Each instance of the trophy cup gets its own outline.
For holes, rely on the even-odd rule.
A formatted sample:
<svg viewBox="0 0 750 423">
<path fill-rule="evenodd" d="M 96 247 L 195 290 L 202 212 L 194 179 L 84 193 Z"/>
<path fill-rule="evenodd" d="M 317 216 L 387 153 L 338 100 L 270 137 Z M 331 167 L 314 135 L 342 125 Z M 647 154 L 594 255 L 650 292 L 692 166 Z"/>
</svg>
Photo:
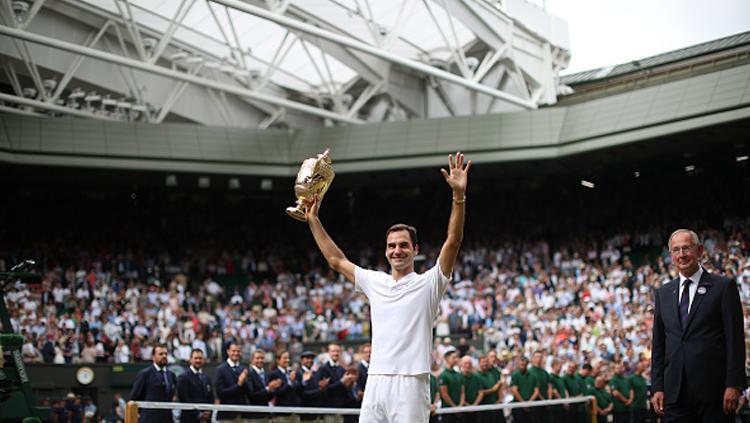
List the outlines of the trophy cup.
<svg viewBox="0 0 750 423">
<path fill-rule="evenodd" d="M 329 148 L 315 157 L 304 160 L 297 175 L 294 188 L 297 206 L 286 208 L 286 213 L 293 218 L 302 222 L 306 222 L 306 211 L 307 207 L 306 203 L 312 202 L 315 195 L 317 194 L 320 201 L 328 189 L 335 175 L 329 154 Z"/>
</svg>

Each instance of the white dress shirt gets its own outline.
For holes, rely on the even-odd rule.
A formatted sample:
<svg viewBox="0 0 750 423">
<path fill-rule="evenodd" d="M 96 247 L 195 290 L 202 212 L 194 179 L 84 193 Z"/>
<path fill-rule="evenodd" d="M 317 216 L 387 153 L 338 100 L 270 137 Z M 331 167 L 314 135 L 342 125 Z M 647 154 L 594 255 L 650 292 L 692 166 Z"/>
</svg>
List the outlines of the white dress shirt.
<svg viewBox="0 0 750 423">
<path fill-rule="evenodd" d="M 688 313 L 693 303 L 694 298 L 696 294 L 697 289 L 704 270 L 699 265 L 699 269 L 693 275 L 689 276 L 691 283 L 689 287 L 689 298 Z M 679 282 L 678 302 L 682 298 L 682 294 L 684 289 L 684 281 L 689 278 L 679 273 Z"/>
</svg>

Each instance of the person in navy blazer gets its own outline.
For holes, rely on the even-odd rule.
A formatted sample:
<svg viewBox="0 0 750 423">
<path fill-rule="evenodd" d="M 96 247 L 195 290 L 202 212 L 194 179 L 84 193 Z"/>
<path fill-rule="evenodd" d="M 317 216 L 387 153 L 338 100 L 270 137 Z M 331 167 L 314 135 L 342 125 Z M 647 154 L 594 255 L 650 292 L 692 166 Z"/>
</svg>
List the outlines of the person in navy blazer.
<svg viewBox="0 0 750 423">
<path fill-rule="evenodd" d="M 130 400 L 135 401 L 143 401 L 170 402 L 174 400 L 176 389 L 176 378 L 173 372 L 167 370 L 167 347 L 164 345 L 155 345 L 152 351 L 152 364 L 140 371 L 137 375 L 133 386 L 130 393 Z M 165 423 L 173 421 L 172 410 L 146 409 L 139 409 L 139 423 Z"/>
<path fill-rule="evenodd" d="M 227 350 L 228 359 L 217 367 L 215 373 L 216 378 L 215 387 L 215 392 L 221 404 L 245 405 L 249 405 L 248 396 L 250 389 L 248 382 L 249 370 L 240 363 L 241 352 L 239 343 L 231 343 Z M 236 412 L 223 411 L 217 413 L 217 420 L 223 420 L 244 419 L 248 418 L 248 414 Z"/>
<path fill-rule="evenodd" d="M 248 378 L 249 393 L 248 393 L 250 405 L 268 406 L 270 401 L 273 399 L 276 392 L 283 382 L 279 379 L 271 381 L 264 368 L 265 352 L 261 349 L 257 349 L 252 353 L 251 365 Z M 252 413 L 249 418 L 262 418 L 270 416 L 266 413 Z"/>
<path fill-rule="evenodd" d="M 299 393 L 303 407 L 312 407 L 325 406 L 324 401 L 327 387 L 331 379 L 320 379 L 318 373 L 313 370 L 314 359 L 316 355 L 311 351 L 305 351 L 301 354 L 300 365 L 301 382 L 299 388 Z M 318 416 L 314 414 L 304 414 L 299 418 L 303 421 L 308 421 L 317 420 Z"/>
<path fill-rule="evenodd" d="M 345 370 L 339 362 L 341 352 L 341 348 L 338 344 L 332 343 L 328 346 L 329 360 L 321 366 L 318 372 L 319 379 L 329 379 L 330 381 L 326 390 L 326 397 L 325 402 L 327 407 L 339 408 L 348 407 L 351 401 L 350 392 L 356 382 L 357 377 L 350 374 L 346 376 Z"/>
<path fill-rule="evenodd" d="M 278 355 L 276 361 L 276 368 L 270 374 L 268 378 L 271 381 L 280 380 L 281 384 L 275 392 L 275 406 L 297 407 L 301 406 L 300 389 L 302 379 L 302 375 L 300 371 L 296 371 L 290 368 L 290 355 L 288 351 L 281 351 Z"/>
<path fill-rule="evenodd" d="M 745 355 L 742 308 L 736 282 L 727 278 L 709 273 L 698 264 L 704 251 L 697 234 L 691 230 L 679 229 L 671 235 L 668 243 L 673 263 L 679 272 L 678 277 L 664 285 L 655 292 L 655 307 L 653 329 L 652 364 L 652 403 L 657 414 L 666 416 L 666 422 L 733 422 L 741 390 L 746 386 L 744 365 Z"/>
<path fill-rule="evenodd" d="M 356 384 L 357 388 L 357 397 L 361 406 L 361 402 L 363 398 L 367 380 L 368 374 L 369 365 L 371 353 L 371 344 L 367 343 L 361 345 L 359 349 L 360 355 L 360 361 L 358 367 L 359 376 Z"/>
<path fill-rule="evenodd" d="M 185 403 L 204 403 L 213 404 L 214 400 L 213 391 L 210 378 L 202 370 L 204 359 L 203 351 L 199 349 L 192 349 L 190 359 L 190 366 L 177 379 L 177 385 L 178 401 Z M 193 423 L 206 422 L 210 420 L 211 415 L 211 411 L 183 410 L 181 413 L 180 423 Z"/>
</svg>

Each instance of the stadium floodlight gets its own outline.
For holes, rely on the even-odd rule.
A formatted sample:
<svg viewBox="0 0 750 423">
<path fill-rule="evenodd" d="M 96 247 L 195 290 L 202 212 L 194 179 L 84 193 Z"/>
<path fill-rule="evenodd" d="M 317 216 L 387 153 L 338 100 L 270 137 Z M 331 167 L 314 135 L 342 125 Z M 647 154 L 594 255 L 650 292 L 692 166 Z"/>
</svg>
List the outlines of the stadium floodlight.
<svg viewBox="0 0 750 423">
<path fill-rule="evenodd" d="M 138 104 L 134 104 L 131 109 L 132 111 L 144 113 L 147 109 L 146 106 Z"/>
<path fill-rule="evenodd" d="M 240 189 L 241 186 L 239 178 L 235 177 L 229 178 L 227 187 L 231 190 L 236 190 Z"/>
<path fill-rule="evenodd" d="M 684 167 L 685 172 L 687 172 L 687 173 L 695 171 L 695 166 L 693 165 L 688 165 Z"/>
<path fill-rule="evenodd" d="M 591 189 L 595 188 L 595 184 L 593 182 L 585 180 L 581 180 L 580 183 L 583 187 L 589 188 Z"/>
<path fill-rule="evenodd" d="M 76 88 L 68 95 L 68 99 L 75 100 L 85 97 L 85 92 L 80 88 Z"/>
<path fill-rule="evenodd" d="M 32 87 L 22 88 L 22 93 L 23 97 L 28 98 L 35 98 L 37 94 L 37 90 Z"/>
<path fill-rule="evenodd" d="M 133 106 L 132 104 L 126 101 L 119 101 L 117 104 L 117 108 L 123 109 L 124 110 L 128 110 L 132 108 Z"/>
<path fill-rule="evenodd" d="M 220 71 L 224 72 L 229 74 L 235 71 L 236 67 L 234 65 L 228 64 L 224 64 L 219 67 Z"/>
<path fill-rule="evenodd" d="M 17 16 L 26 14 L 29 10 L 30 8 L 30 2 L 27 0 L 13 0 L 11 3 L 11 7 L 13 11 Z"/>
<path fill-rule="evenodd" d="M 634 173 L 634 177 L 637 178 L 639 178 L 641 174 L 640 173 L 639 171 L 635 171 Z"/>
<path fill-rule="evenodd" d="M 177 176 L 173 174 L 170 174 L 165 177 L 165 185 L 168 187 L 176 187 L 178 183 L 177 178 Z"/>
<path fill-rule="evenodd" d="M 207 68 L 213 69 L 217 69 L 220 68 L 221 64 L 217 62 L 212 61 L 208 61 L 203 65 Z"/>
<path fill-rule="evenodd" d="M 149 37 L 143 39 L 143 46 L 146 50 L 150 50 L 154 48 L 157 44 L 159 42 L 155 38 Z"/>
<path fill-rule="evenodd" d="M 195 65 L 202 63 L 204 60 L 204 58 L 200 56 L 192 56 L 185 59 L 185 62 L 189 64 L 197 64 Z"/>
<path fill-rule="evenodd" d="M 209 188 L 210 186 L 210 178 L 207 176 L 200 176 L 198 180 L 198 187 L 201 188 Z"/>
<path fill-rule="evenodd" d="M 269 178 L 262 178 L 260 182 L 260 189 L 264 191 L 271 191 L 273 188 L 273 180 Z"/>
<path fill-rule="evenodd" d="M 185 59 L 189 57 L 188 53 L 184 51 L 180 51 L 178 52 L 173 54 L 169 56 L 168 57 L 169 60 L 174 62 L 179 61 Z"/>
<path fill-rule="evenodd" d="M 97 94 L 96 95 L 96 91 L 91 91 L 84 99 L 84 101 L 91 103 L 92 102 L 96 102 L 101 100 L 101 96 Z"/>
<path fill-rule="evenodd" d="M 740 162 L 748 160 L 749 156 L 745 155 L 741 156 L 737 156 L 736 158 L 736 162 Z"/>
<path fill-rule="evenodd" d="M 110 95 L 105 95 L 103 99 L 102 100 L 102 105 L 106 107 L 112 107 L 116 106 L 118 102 L 114 99 L 109 96 Z"/>
<path fill-rule="evenodd" d="M 55 89 L 57 85 L 57 81 L 54 79 L 46 79 L 42 82 L 44 89 L 48 92 L 50 92 Z"/>
</svg>

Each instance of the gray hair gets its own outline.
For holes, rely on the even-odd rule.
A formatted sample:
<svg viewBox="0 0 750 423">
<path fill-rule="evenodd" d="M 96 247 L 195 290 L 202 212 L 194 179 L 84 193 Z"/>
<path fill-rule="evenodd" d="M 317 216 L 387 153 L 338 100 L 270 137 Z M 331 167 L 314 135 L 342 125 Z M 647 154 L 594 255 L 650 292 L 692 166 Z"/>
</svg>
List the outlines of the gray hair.
<svg viewBox="0 0 750 423">
<path fill-rule="evenodd" d="M 677 234 L 682 233 L 686 233 L 690 235 L 692 243 L 696 246 L 700 245 L 700 241 L 699 237 L 696 232 L 693 231 L 688 229 L 676 229 L 670 236 L 668 242 L 668 247 L 671 248 L 671 243 L 673 239 Z"/>
</svg>

